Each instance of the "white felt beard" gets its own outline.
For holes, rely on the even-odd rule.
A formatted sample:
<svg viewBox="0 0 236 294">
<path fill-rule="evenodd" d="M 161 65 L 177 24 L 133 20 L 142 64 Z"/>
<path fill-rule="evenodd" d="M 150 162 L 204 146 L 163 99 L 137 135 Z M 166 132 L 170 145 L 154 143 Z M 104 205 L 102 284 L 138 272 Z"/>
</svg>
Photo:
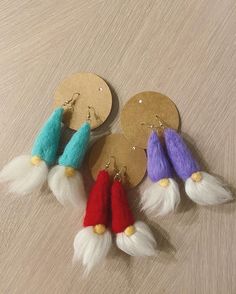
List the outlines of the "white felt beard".
<svg viewBox="0 0 236 294">
<path fill-rule="evenodd" d="M 70 204 L 74 206 L 76 206 L 85 207 L 86 197 L 83 180 L 81 173 L 77 170 L 74 170 L 74 175 L 68 177 L 65 172 L 65 167 L 63 166 L 57 165 L 50 170 L 48 177 L 48 182 L 49 186 L 57 200 L 63 205 Z"/>
<path fill-rule="evenodd" d="M 148 188 L 145 191 L 142 197 L 141 202 L 142 210 L 144 210 L 148 215 L 153 216 L 163 216 L 170 213 L 171 212 L 173 212 L 178 205 L 180 201 L 180 194 L 178 185 L 174 179 L 169 178 L 168 181 L 168 185 L 165 187 L 161 186 L 159 181 L 153 184 Z"/>
<path fill-rule="evenodd" d="M 9 187 L 10 191 L 23 195 L 28 194 L 40 189 L 46 181 L 48 173 L 48 168 L 46 164 L 43 160 L 37 165 L 33 165 L 31 162 L 31 155 L 22 155 L 15 158 L 11 161 L 4 167 L 0 173 L 0 182 L 9 182 Z"/>
<path fill-rule="evenodd" d="M 93 226 L 89 226 L 82 229 L 76 236 L 74 240 L 74 253 L 73 262 L 79 261 L 81 260 L 83 265 L 86 267 L 85 274 L 89 273 L 93 267 L 100 263 L 107 255 L 110 249 L 112 243 L 112 239 L 110 231 L 106 230 L 103 234 L 98 234 L 93 231 Z"/>
<path fill-rule="evenodd" d="M 191 177 L 186 180 L 185 185 L 185 189 L 187 194 L 192 200 L 198 204 L 203 205 L 214 205 L 221 204 L 228 201 L 232 200 L 232 193 L 224 187 L 224 185 L 221 180 L 220 180 L 213 176 L 205 172 L 200 172 L 202 179 L 198 182 L 194 181 Z"/>
<path fill-rule="evenodd" d="M 135 233 L 130 236 L 126 236 L 125 232 L 119 233 L 116 236 L 116 243 L 118 247 L 119 248 L 126 253 L 132 256 L 152 256 L 156 254 L 156 242 L 148 226 L 144 223 L 140 221 L 134 223 Z"/>
</svg>

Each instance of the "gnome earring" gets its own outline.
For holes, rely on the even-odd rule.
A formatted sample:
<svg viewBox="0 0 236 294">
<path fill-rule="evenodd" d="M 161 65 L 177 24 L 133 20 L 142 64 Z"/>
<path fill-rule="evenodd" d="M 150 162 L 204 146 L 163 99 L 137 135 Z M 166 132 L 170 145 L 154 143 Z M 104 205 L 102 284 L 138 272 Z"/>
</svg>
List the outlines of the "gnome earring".
<svg viewBox="0 0 236 294">
<path fill-rule="evenodd" d="M 176 182 L 173 178 L 173 170 L 158 136 L 158 133 L 153 129 L 148 141 L 147 154 L 147 169 L 148 175 L 151 180 L 154 184 L 152 185 L 145 191 L 141 200 L 142 209 L 146 211 L 149 214 L 157 216 L 162 216 L 167 214 L 175 210 L 178 205 L 180 201 L 180 196 L 178 184 Z M 155 126 L 151 125 L 152 130 Z"/>
<path fill-rule="evenodd" d="M 83 264 L 86 268 L 86 273 L 89 273 L 93 266 L 100 263 L 106 256 L 112 244 L 112 240 L 111 233 L 108 228 L 109 227 L 110 185 L 110 177 L 107 169 L 110 164 L 110 160 L 107 164 L 105 169 L 99 172 L 95 183 L 91 190 L 88 200 L 83 224 L 84 228 L 77 234 L 74 240 L 74 256 L 73 260 L 77 261 L 81 260 Z"/>
<path fill-rule="evenodd" d="M 116 173 L 112 186 L 111 191 L 112 224 L 112 230 L 116 235 L 116 243 L 119 249 L 123 251 L 132 256 L 150 256 L 155 255 L 156 242 L 150 230 L 146 224 L 140 221 L 136 222 L 128 204 L 127 197 L 124 189 L 122 185 L 122 175 L 121 177 L 122 169 Z"/>
<path fill-rule="evenodd" d="M 168 155 L 175 170 L 177 174 L 185 183 L 185 190 L 187 194 L 192 200 L 198 204 L 203 205 L 215 205 L 223 203 L 232 200 L 232 196 L 231 192 L 226 189 L 221 181 L 215 177 L 201 170 L 198 163 L 193 157 L 191 153 L 180 134 L 178 134 L 174 129 L 164 127 L 164 137 Z M 164 124 L 161 120 L 161 124 L 164 125 Z"/>
<path fill-rule="evenodd" d="M 81 166 L 88 147 L 90 136 L 91 127 L 90 125 L 91 115 L 90 110 L 92 107 L 88 105 L 88 112 L 87 121 L 83 123 L 76 133 L 72 136 L 63 153 L 59 158 L 58 163 L 49 173 L 48 178 L 48 183 L 50 188 L 57 199 L 63 206 L 68 202 L 73 205 L 77 206 L 85 202 L 86 197 L 85 196 L 84 186 L 82 176 L 78 170 Z"/>
<path fill-rule="evenodd" d="M 0 173 L 0 181 L 5 182 L 9 182 L 11 192 L 16 192 L 19 194 L 27 194 L 41 188 L 47 178 L 48 172 L 48 166 L 51 166 L 56 160 L 57 151 L 61 133 L 61 124 L 64 111 L 74 103 L 76 92 L 70 100 L 66 101 L 63 106 L 56 109 L 54 111 L 42 128 L 36 138 L 30 155 L 25 155 L 19 156 L 15 158 L 4 167 Z"/>
</svg>

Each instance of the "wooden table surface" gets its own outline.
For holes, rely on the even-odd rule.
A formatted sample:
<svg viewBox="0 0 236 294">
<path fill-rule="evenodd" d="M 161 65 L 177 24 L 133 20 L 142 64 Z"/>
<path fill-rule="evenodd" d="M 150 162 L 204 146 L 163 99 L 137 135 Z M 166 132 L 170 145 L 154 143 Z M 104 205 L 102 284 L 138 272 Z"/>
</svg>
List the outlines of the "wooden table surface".
<svg viewBox="0 0 236 294">
<path fill-rule="evenodd" d="M 114 132 L 120 130 L 119 113 L 126 101 L 136 93 L 147 90 L 158 91 L 172 98 L 178 107 L 182 122 L 182 131 L 197 153 L 206 169 L 224 178 L 235 193 L 236 165 L 236 96 L 236 9 L 235 0 L 191 0 L 187 1 L 143 0 L 76 0 L 58 1 L 0 0 L 0 67 L 1 71 L 0 92 L 1 101 L 0 116 L 0 165 L 3 166 L 11 157 L 29 152 L 36 133 L 50 113 L 55 89 L 61 80 L 75 72 L 94 72 L 107 80 L 119 102 L 119 108 L 114 109 L 110 127 Z M 171 293 L 180 294 L 236 294 L 236 207 L 234 202 L 217 207 L 207 208 L 194 205 L 183 193 L 181 206 L 176 214 L 150 221 L 138 212 L 139 197 L 149 184 L 146 179 L 139 187 L 128 194 L 138 217 L 150 224 L 157 240 L 160 252 L 156 258 L 131 258 L 121 252 L 114 246 L 104 264 L 92 272 L 88 278 L 82 278 L 82 266 L 72 267 L 71 262 L 73 251 L 72 245 L 75 234 L 81 228 L 82 212 L 60 206 L 54 199 L 48 189 L 22 198 L 7 193 L 6 187 L 1 184 L 0 227 L 0 294 L 7 294 L 84 294 L 128 293 L 147 294 Z M 87 188 L 92 184 L 85 169 Z"/>
</svg>

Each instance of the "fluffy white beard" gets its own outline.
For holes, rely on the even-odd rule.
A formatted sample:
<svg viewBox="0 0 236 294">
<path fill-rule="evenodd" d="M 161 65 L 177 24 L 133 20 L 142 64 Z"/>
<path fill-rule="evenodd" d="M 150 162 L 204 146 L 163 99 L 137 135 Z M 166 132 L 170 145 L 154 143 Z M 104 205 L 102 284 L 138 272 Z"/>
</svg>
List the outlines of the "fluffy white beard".
<svg viewBox="0 0 236 294">
<path fill-rule="evenodd" d="M 0 182 L 9 182 L 9 188 L 11 192 L 15 192 L 22 195 L 31 193 L 35 191 L 40 189 L 43 185 L 47 178 L 48 172 L 48 168 L 45 162 L 43 161 L 40 162 L 39 165 L 33 165 L 31 162 L 31 155 L 22 155 L 15 158 L 6 165 L 5 165 L 0 173 Z"/>
<path fill-rule="evenodd" d="M 135 233 L 130 236 L 127 236 L 124 232 L 116 234 L 116 243 L 118 247 L 119 248 L 123 251 L 132 256 L 151 256 L 156 255 L 156 241 L 149 228 L 146 224 L 140 221 L 139 221 L 134 224 L 135 229 Z"/>
<path fill-rule="evenodd" d="M 70 177 L 66 176 L 65 171 L 65 167 L 63 166 L 57 165 L 50 170 L 48 177 L 48 183 L 50 188 L 54 195 L 57 199 L 62 205 L 66 205 L 67 203 L 71 204 L 75 206 L 85 207 L 86 197 L 83 180 L 82 176 L 79 171 L 75 170 L 75 175 Z"/>
<path fill-rule="evenodd" d="M 83 265 L 86 267 L 85 274 L 88 274 L 94 266 L 98 264 L 106 257 L 108 253 L 112 243 L 112 239 L 110 231 L 106 230 L 104 234 L 99 235 L 99 234 L 94 233 L 92 225 L 91 227 L 86 227 L 81 230 L 76 236 L 74 240 L 74 253 L 73 262 L 79 261 L 81 260 Z"/>
<path fill-rule="evenodd" d="M 141 197 L 141 202 L 142 210 L 144 210 L 148 215 L 153 216 L 163 216 L 171 212 L 173 212 L 178 205 L 180 201 L 180 194 L 178 185 L 175 181 L 175 180 L 169 178 L 169 186 L 165 187 L 160 186 L 159 182 L 157 182 L 152 185 L 146 190 L 145 191 L 142 198 Z"/>
<path fill-rule="evenodd" d="M 198 204 L 203 205 L 215 205 L 223 203 L 232 200 L 232 196 L 231 192 L 226 189 L 221 181 L 215 177 L 205 172 L 201 172 L 202 178 L 200 182 L 194 182 L 191 177 L 187 179 L 186 183 L 185 184 L 185 189 L 187 194 L 192 200 Z"/>
</svg>

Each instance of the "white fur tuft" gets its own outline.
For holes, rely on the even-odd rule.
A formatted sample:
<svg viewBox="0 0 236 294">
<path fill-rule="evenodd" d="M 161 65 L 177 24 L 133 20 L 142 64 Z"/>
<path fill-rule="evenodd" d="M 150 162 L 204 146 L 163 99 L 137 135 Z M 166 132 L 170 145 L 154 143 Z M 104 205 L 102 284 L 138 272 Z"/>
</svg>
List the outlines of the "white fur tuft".
<svg viewBox="0 0 236 294">
<path fill-rule="evenodd" d="M 93 232 L 93 226 L 89 226 L 82 229 L 76 236 L 74 240 L 74 253 L 73 262 L 81 260 L 83 264 L 86 268 L 85 274 L 88 274 L 94 266 L 100 263 L 107 255 L 112 243 L 112 239 L 110 231 L 106 230 L 104 234 L 98 234 Z"/>
<path fill-rule="evenodd" d="M 191 177 L 187 179 L 186 183 L 185 184 L 185 189 L 187 194 L 192 200 L 198 204 L 203 205 L 215 205 L 223 203 L 232 200 L 232 196 L 231 192 L 226 189 L 221 181 L 215 177 L 205 172 L 201 172 L 202 178 L 200 182 L 194 182 Z"/>
<path fill-rule="evenodd" d="M 47 178 L 48 172 L 48 168 L 45 162 L 41 161 L 39 165 L 33 165 L 31 162 L 31 155 L 23 155 L 15 158 L 11 161 L 4 167 L 0 173 L 0 182 L 9 182 L 9 188 L 11 192 L 15 192 L 19 194 L 27 194 L 31 193 L 36 190 L 41 188 Z"/>
<path fill-rule="evenodd" d="M 169 184 L 167 187 L 163 187 L 157 182 L 152 185 L 145 191 L 141 200 L 142 210 L 144 210 L 147 214 L 155 216 L 163 216 L 175 210 L 175 209 L 178 205 L 180 201 L 180 194 L 179 190 L 178 185 L 175 181 L 175 180 L 169 178 Z"/>
<path fill-rule="evenodd" d="M 151 256 L 156 255 L 156 251 L 155 250 L 156 246 L 156 242 L 148 226 L 144 223 L 140 221 L 139 221 L 134 224 L 135 229 L 135 233 L 130 236 L 127 236 L 124 232 L 116 234 L 116 241 L 118 248 L 119 248 L 123 251 L 132 256 Z"/>
<path fill-rule="evenodd" d="M 64 205 L 67 203 L 73 204 L 71 205 L 76 206 L 85 206 L 86 198 L 86 197 L 83 180 L 82 176 L 79 171 L 75 170 L 75 175 L 68 177 L 65 173 L 65 167 L 63 166 L 57 165 L 50 170 L 48 177 L 48 184 L 54 195 L 61 204 Z"/>
</svg>

